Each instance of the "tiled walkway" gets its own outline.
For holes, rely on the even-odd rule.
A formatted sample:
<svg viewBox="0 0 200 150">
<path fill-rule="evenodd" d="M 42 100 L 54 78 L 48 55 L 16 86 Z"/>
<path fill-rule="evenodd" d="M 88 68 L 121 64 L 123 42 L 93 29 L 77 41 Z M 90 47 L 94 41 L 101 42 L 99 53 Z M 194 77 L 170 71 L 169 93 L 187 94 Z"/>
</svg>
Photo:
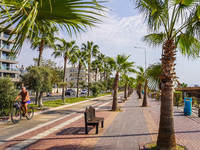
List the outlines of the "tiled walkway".
<svg viewBox="0 0 200 150">
<path fill-rule="evenodd" d="M 199 150 L 200 148 L 200 117 L 199 119 L 196 115 L 188 116 L 184 116 L 183 114 L 183 110 L 181 109 L 174 108 L 174 113 L 175 131 L 176 133 L 175 134 L 177 142 L 178 143 L 186 146 L 188 150 Z M 152 140 L 155 141 L 157 140 L 157 136 L 159 124 L 160 110 L 160 102 L 158 102 L 152 99 L 149 99 L 148 102 L 149 108 L 148 106 L 146 110 L 144 110 L 145 118 L 146 118 L 150 133 L 151 133 Z"/>
<path fill-rule="evenodd" d="M 136 150 L 140 149 L 143 144 L 151 141 L 151 137 L 150 137 L 148 129 L 143 112 L 143 109 L 140 104 L 139 100 L 137 98 L 135 93 L 134 93 L 125 104 L 122 108 L 123 112 L 119 113 L 106 131 L 101 138 L 97 143 L 94 149 L 97 150 L 106 150 L 104 149 L 111 150 Z"/>
<path fill-rule="evenodd" d="M 0 143 L 0 150 L 3 150 L 7 148 L 10 150 L 14 149 L 18 150 L 22 149 L 33 150 L 43 149 L 54 150 L 113 150 L 136 150 L 143 149 L 143 145 L 148 142 L 155 141 L 157 140 L 158 127 L 159 123 L 160 109 L 160 103 L 152 99 L 148 98 L 148 103 L 149 107 L 141 107 L 142 100 L 137 99 L 136 93 L 133 93 L 129 100 L 124 103 L 120 103 L 119 99 L 119 106 L 121 106 L 123 111 L 121 112 L 116 112 L 110 111 L 112 105 L 111 96 L 104 97 L 105 100 L 98 103 L 94 104 L 94 107 L 98 108 L 96 115 L 105 118 L 104 128 L 99 128 L 99 134 L 95 134 L 95 129 L 90 128 L 90 131 L 88 135 L 85 134 L 84 126 L 84 122 L 83 111 L 77 111 L 69 116 L 45 125 L 30 132 L 25 133 L 8 141 L 0 140 L 3 144 Z M 187 117 L 183 115 L 183 111 L 174 107 L 175 129 L 177 142 L 182 145 L 184 145 L 190 150 L 200 150 L 200 118 L 194 116 Z M 76 107 L 80 109 L 77 104 Z M 26 122 L 24 119 L 23 121 L 25 124 Z M 15 124 L 15 129 L 17 126 Z"/>
</svg>

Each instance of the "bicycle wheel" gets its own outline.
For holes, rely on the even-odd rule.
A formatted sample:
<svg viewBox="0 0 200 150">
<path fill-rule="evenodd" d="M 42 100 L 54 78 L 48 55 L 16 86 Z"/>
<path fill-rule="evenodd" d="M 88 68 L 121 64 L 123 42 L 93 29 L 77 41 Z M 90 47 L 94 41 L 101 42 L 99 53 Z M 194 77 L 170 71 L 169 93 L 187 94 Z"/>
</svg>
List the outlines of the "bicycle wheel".
<svg viewBox="0 0 200 150">
<path fill-rule="evenodd" d="M 25 117 L 29 120 L 33 118 L 32 117 L 34 116 L 34 108 L 30 106 L 28 106 L 27 116 Z"/>
<path fill-rule="evenodd" d="M 14 124 L 16 124 L 20 122 L 21 118 L 21 112 L 19 108 L 14 108 L 11 114 L 11 119 Z"/>
</svg>

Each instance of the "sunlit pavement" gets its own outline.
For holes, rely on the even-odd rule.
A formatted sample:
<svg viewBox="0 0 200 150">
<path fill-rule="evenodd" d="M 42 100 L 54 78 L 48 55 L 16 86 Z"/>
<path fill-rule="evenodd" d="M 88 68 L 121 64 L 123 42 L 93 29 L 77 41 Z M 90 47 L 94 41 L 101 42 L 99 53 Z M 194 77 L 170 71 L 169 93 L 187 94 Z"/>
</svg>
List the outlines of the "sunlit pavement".
<svg viewBox="0 0 200 150">
<path fill-rule="evenodd" d="M 186 146 L 188 150 L 199 150 L 200 148 L 200 118 L 195 114 L 194 113 L 190 116 L 184 116 L 183 112 L 183 108 L 178 108 L 174 107 L 174 115 L 175 129 L 175 133 L 176 139 L 178 144 L 184 145 Z M 157 140 L 157 136 L 159 124 L 160 110 L 160 102 L 158 102 L 153 99 L 148 98 L 148 105 L 151 106 L 144 109 L 144 114 L 146 119 L 150 134 L 151 134 L 152 141 L 156 141 Z"/>
<path fill-rule="evenodd" d="M 35 115 L 32 120 L 28 120 L 24 117 L 19 124 L 14 125 L 10 122 L 0 125 L 0 149 L 7 149 L 5 148 L 14 149 L 23 149 L 25 148 L 30 149 L 30 146 L 33 146 L 33 149 L 38 149 L 39 147 L 38 141 L 44 143 L 44 139 L 49 138 L 54 134 L 58 136 L 55 140 L 48 141 L 48 143 L 54 143 L 53 145 L 49 144 L 45 145 L 46 144 L 41 144 L 42 148 L 40 149 L 46 149 L 45 146 L 49 147 L 56 146 L 56 140 L 61 145 L 64 141 L 62 139 L 63 136 L 67 136 L 69 141 L 71 140 L 68 136 L 68 132 L 71 136 L 75 132 L 80 136 L 88 136 L 84 134 L 84 127 L 83 112 L 86 107 L 91 105 L 103 112 L 105 108 L 110 110 L 110 106 L 113 98 L 109 95 L 107 96 L 103 96 L 89 101 L 83 102 L 79 104 L 59 109 L 46 112 L 41 114 Z M 101 112 L 96 114 L 101 116 Z M 77 140 L 72 140 L 76 143 L 77 143 Z M 106 114 L 102 116 L 106 118 Z M 107 110 L 109 113 L 111 112 Z M 35 146 L 34 148 L 34 144 L 36 144 Z M 62 138 L 59 140 L 57 139 Z M 67 135 L 64 134 L 67 133 Z M 79 146 L 81 145 L 76 145 Z"/>
</svg>

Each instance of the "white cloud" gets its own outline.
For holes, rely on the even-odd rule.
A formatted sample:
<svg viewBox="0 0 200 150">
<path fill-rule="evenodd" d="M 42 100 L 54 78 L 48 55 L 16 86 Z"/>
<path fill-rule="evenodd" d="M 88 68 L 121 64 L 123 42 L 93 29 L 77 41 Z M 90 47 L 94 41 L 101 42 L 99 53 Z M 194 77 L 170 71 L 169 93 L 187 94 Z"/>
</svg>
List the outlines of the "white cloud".
<svg viewBox="0 0 200 150">
<path fill-rule="evenodd" d="M 158 62 L 161 56 L 161 47 L 156 50 L 147 46 L 141 40 L 142 37 L 147 34 L 147 29 L 143 22 L 143 18 L 141 15 L 137 15 L 126 17 L 118 17 L 117 15 L 108 13 L 106 18 L 103 19 L 103 23 L 99 24 L 98 27 L 93 28 L 88 30 L 86 33 L 82 33 L 79 37 L 74 38 L 77 42 L 78 47 L 83 43 L 88 41 L 92 41 L 100 47 L 100 51 L 106 55 L 114 57 L 118 54 L 123 54 L 131 55 L 129 61 L 133 61 L 136 62 L 136 65 L 144 67 L 145 58 L 144 53 L 144 49 L 135 49 L 134 46 L 146 48 L 147 66 L 153 63 Z M 186 59 L 179 55 L 178 57 L 177 64 L 176 68 L 177 74 L 180 78 L 180 81 L 190 84 L 200 83 L 199 77 L 200 71 L 198 67 L 199 65 L 200 59 L 195 61 L 191 61 Z M 25 43 L 22 51 L 19 57 L 20 64 L 22 64 L 25 66 L 32 64 L 32 57 L 38 57 L 38 51 L 31 50 L 29 44 Z M 46 59 L 55 59 L 51 55 L 54 50 L 44 50 L 43 57 Z M 71 40 L 66 32 L 60 32 L 59 37 L 64 38 L 69 41 Z M 54 60 L 61 66 L 63 62 L 62 58 Z"/>
</svg>

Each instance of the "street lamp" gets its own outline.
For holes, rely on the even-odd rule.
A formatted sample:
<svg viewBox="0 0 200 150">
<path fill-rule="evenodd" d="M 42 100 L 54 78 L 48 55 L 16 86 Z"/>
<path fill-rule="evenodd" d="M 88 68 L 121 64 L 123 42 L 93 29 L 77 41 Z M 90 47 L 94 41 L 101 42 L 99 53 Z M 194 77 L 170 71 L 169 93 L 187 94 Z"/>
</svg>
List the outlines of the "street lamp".
<svg viewBox="0 0 200 150">
<path fill-rule="evenodd" d="M 145 51 L 145 71 L 146 69 L 146 48 L 142 47 L 135 47 L 137 46 L 133 47 L 139 49 L 144 49 Z"/>
</svg>

